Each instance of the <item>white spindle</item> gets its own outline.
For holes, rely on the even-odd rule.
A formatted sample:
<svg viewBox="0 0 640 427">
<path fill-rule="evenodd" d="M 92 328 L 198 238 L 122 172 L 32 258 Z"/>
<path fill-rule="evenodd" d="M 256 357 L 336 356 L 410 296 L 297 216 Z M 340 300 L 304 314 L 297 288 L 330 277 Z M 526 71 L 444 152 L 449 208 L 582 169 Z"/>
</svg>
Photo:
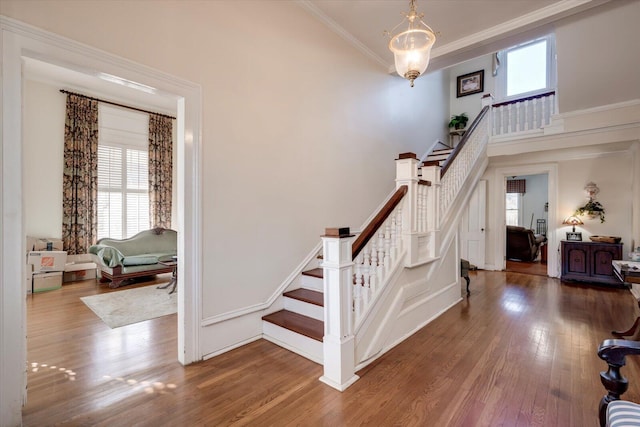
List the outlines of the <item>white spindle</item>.
<svg viewBox="0 0 640 427">
<path fill-rule="evenodd" d="M 538 128 L 537 120 L 538 106 L 537 108 L 538 102 L 538 101 L 535 97 L 532 102 L 533 104 L 533 113 L 532 124 L 532 128 Z"/>
<path fill-rule="evenodd" d="M 529 130 L 530 127 L 529 122 L 529 100 L 525 100 L 524 103 L 524 129 L 525 131 Z"/>
<path fill-rule="evenodd" d="M 546 103 L 544 98 L 541 98 L 541 114 L 540 127 L 544 126 L 547 122 L 546 114 Z"/>
<path fill-rule="evenodd" d="M 521 102 L 520 104 L 519 102 L 515 104 L 516 108 L 516 113 L 515 126 L 516 132 L 523 130 L 520 127 L 520 110 Z"/>
</svg>

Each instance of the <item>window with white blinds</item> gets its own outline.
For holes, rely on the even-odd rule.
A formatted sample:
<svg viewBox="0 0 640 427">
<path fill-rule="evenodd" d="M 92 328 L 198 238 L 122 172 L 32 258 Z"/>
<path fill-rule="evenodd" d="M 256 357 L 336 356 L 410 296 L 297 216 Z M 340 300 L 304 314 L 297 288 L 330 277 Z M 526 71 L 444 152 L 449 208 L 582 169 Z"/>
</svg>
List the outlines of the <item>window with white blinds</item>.
<svg viewBox="0 0 640 427">
<path fill-rule="evenodd" d="M 148 115 L 121 109 L 101 104 L 99 110 L 98 183 L 98 239 L 105 237 L 120 239 L 130 237 L 139 232 L 150 228 L 148 182 Z"/>
</svg>

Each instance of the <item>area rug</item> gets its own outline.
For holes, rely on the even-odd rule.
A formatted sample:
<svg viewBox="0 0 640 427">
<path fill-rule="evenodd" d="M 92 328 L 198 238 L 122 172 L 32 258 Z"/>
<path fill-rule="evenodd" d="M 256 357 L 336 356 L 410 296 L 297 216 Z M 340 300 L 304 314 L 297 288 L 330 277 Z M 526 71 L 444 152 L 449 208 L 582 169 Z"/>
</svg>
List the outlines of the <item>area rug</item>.
<svg viewBox="0 0 640 427">
<path fill-rule="evenodd" d="M 84 297 L 80 298 L 94 313 L 112 329 L 175 313 L 177 312 L 177 293 L 169 294 L 167 289 L 157 289 L 158 284 L 154 285 Z"/>
</svg>

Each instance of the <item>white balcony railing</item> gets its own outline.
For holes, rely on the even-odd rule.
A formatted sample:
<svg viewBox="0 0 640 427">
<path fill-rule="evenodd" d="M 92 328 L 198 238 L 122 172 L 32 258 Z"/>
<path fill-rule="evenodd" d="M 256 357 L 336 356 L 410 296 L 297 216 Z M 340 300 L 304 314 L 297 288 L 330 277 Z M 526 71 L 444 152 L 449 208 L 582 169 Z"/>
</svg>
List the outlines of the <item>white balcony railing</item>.
<svg viewBox="0 0 640 427">
<path fill-rule="evenodd" d="M 492 105 L 493 118 L 492 129 L 492 135 L 496 136 L 530 131 L 540 129 L 550 124 L 551 118 L 556 112 L 556 104 L 555 91 L 507 102 L 497 103 Z"/>
</svg>

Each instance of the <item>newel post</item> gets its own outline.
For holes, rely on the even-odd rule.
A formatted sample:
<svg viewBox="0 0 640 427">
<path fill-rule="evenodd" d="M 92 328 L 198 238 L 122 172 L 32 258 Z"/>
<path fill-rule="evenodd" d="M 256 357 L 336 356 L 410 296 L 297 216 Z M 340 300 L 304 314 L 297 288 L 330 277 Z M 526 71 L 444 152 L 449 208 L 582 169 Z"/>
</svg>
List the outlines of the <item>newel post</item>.
<svg viewBox="0 0 640 427">
<path fill-rule="evenodd" d="M 327 228 L 322 238 L 323 248 L 324 318 L 323 357 L 324 373 L 319 380 L 342 392 L 360 378 L 355 373 L 355 352 L 353 330 L 353 276 L 352 243 L 353 237 L 348 228 Z"/>
<path fill-rule="evenodd" d="M 417 213 L 418 183 L 419 179 L 418 174 L 418 169 L 419 161 L 415 153 L 401 153 L 396 161 L 396 189 L 405 184 L 408 189 L 403 201 L 402 208 L 402 233 L 404 242 L 403 246 L 407 248 L 407 264 L 411 265 L 418 262 L 419 254 L 419 242 L 417 234 Z"/>
<path fill-rule="evenodd" d="M 481 100 L 482 108 L 487 106 L 489 107 L 487 124 L 488 128 L 488 135 L 489 137 L 493 136 L 496 132 L 494 132 L 494 126 L 493 107 L 494 99 L 492 95 L 488 93 L 483 96 Z"/>
</svg>

